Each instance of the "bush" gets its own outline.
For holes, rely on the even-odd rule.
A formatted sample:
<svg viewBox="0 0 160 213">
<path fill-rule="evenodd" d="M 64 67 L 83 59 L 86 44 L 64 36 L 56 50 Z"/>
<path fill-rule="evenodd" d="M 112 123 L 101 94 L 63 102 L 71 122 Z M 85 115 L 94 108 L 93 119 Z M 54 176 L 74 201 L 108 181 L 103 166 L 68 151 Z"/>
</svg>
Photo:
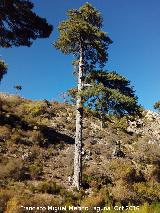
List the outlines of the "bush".
<svg viewBox="0 0 160 213">
<path fill-rule="evenodd" d="M 46 142 L 47 144 L 47 141 L 44 137 L 42 133 L 38 130 L 32 130 L 34 131 L 30 132 L 30 140 L 31 140 L 33 144 L 38 144 L 36 145 L 44 146 L 45 144 Z"/>
<path fill-rule="evenodd" d="M 111 181 L 110 179 L 107 175 L 99 174 L 90 174 L 92 175 L 87 176 L 89 175 L 83 175 L 83 187 L 87 189 L 87 188 L 91 188 L 100 189 L 103 187 L 104 187 L 108 184 L 112 182 Z"/>
<path fill-rule="evenodd" d="M 3 213 L 5 210 L 7 206 L 7 203 L 12 196 L 13 196 L 13 192 L 9 190 L 1 190 L 0 193 L 0 213 Z"/>
<path fill-rule="evenodd" d="M 140 205 L 140 209 L 136 212 L 143 213 L 159 213 L 160 211 L 160 203 L 154 203 L 150 205 L 148 203 L 144 203 L 141 207 Z"/>
<path fill-rule="evenodd" d="M 30 174 L 32 179 L 39 179 L 43 172 L 43 166 L 42 165 L 38 163 L 34 163 L 34 164 L 29 165 L 28 170 L 29 168 L 29 172 Z"/>
<path fill-rule="evenodd" d="M 136 191 L 136 196 L 138 197 L 141 202 L 142 203 L 147 201 L 150 202 L 155 202 L 160 200 L 160 193 L 159 188 L 160 190 L 160 184 L 154 181 L 150 182 L 144 183 L 136 183 L 133 185 L 134 189 L 135 193 Z"/>
<path fill-rule="evenodd" d="M 81 192 L 77 192 L 73 194 L 72 192 L 68 191 L 65 189 L 61 189 L 60 192 L 60 194 L 63 198 L 63 205 L 69 206 L 71 205 L 76 206 L 80 204 L 81 197 L 83 196 Z"/>
<path fill-rule="evenodd" d="M 128 204 L 129 202 L 136 203 L 138 199 L 136 196 L 136 193 L 134 193 L 133 187 L 124 182 L 121 178 L 120 180 L 116 181 L 116 182 L 112 188 L 110 188 L 110 191 L 113 197 L 113 200 L 123 203 Z"/>
<path fill-rule="evenodd" d="M 9 127 L 5 126 L 0 126 L 0 141 L 5 141 L 9 139 L 11 135 L 11 129 Z"/>
<path fill-rule="evenodd" d="M 7 162 L 7 164 L 0 164 L 0 179 L 5 180 L 7 178 L 12 179 L 16 181 L 25 180 L 27 177 L 27 169 L 24 165 L 22 161 L 19 159 L 12 159 Z"/>
<path fill-rule="evenodd" d="M 43 193 L 54 194 L 59 194 L 61 189 L 61 187 L 54 182 L 50 181 L 51 182 L 42 182 L 37 185 L 39 186 L 33 187 L 32 186 L 32 191 L 35 192 Z"/>
<path fill-rule="evenodd" d="M 120 129 L 124 131 L 126 130 L 128 126 L 127 121 L 127 117 L 125 116 L 117 119 L 114 127 L 118 129 Z"/>
<path fill-rule="evenodd" d="M 103 197 L 101 193 L 94 193 L 92 196 L 88 197 L 86 197 L 83 201 L 82 199 L 81 206 L 85 207 L 85 206 L 94 209 L 92 208 L 96 206 L 98 207 L 102 207 L 100 208 L 104 207 L 105 203 L 105 198 Z"/>
</svg>

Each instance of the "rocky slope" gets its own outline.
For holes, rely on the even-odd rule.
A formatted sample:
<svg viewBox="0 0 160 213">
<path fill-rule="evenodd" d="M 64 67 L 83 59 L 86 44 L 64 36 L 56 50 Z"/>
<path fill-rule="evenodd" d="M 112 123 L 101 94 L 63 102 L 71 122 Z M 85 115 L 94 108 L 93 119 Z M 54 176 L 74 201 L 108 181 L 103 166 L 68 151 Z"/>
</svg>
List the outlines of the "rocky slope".
<svg viewBox="0 0 160 213">
<path fill-rule="evenodd" d="M 49 202 L 49 200 L 63 204 L 98 206 L 105 206 L 107 202 L 113 205 L 117 202 L 124 204 L 131 203 L 138 205 L 148 201 L 149 205 L 153 202 L 159 202 L 160 198 L 160 115 L 151 111 L 145 111 L 143 118 L 138 118 L 131 121 L 124 118 L 118 118 L 113 116 L 107 120 L 104 129 L 100 129 L 100 121 L 89 111 L 85 110 L 84 122 L 83 147 L 83 188 L 81 192 L 75 192 L 71 185 L 71 178 L 73 174 L 74 141 L 75 121 L 74 107 L 64 103 L 26 100 L 18 96 L 2 94 L 0 94 L 0 184 L 3 189 L 0 195 L 0 200 L 6 198 L 6 203 L 0 201 L 3 209 L 10 208 L 8 202 L 13 202 L 16 210 L 19 202 L 25 204 L 32 201 L 27 200 L 25 196 L 32 197 L 35 203 L 40 202 L 35 199 L 35 195 L 41 197 L 41 202 Z M 22 189 L 25 198 L 21 199 L 18 197 Z M 12 198 L 16 196 L 16 201 Z M 97 199 L 92 199 L 92 195 Z M 65 199 L 68 192 L 68 197 Z"/>
</svg>

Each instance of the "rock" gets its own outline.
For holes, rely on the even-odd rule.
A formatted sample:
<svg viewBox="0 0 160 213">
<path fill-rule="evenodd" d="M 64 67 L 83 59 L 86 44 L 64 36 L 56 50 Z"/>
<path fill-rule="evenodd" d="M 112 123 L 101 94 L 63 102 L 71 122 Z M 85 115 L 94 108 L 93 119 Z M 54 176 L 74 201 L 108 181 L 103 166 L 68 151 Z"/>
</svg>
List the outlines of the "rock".
<svg viewBox="0 0 160 213">
<path fill-rule="evenodd" d="M 117 148 L 113 151 L 112 156 L 113 157 L 119 157 L 124 158 L 125 156 L 124 152 L 120 149 L 117 149 Z"/>
<path fill-rule="evenodd" d="M 147 110 L 144 112 L 144 116 L 143 118 L 139 118 L 133 121 L 128 120 L 128 125 L 127 129 L 126 129 L 128 133 L 142 134 L 140 135 L 144 136 L 148 136 L 148 137 L 156 140 L 160 140 L 160 114 L 152 111 L 151 110 Z"/>
<path fill-rule="evenodd" d="M 68 177 L 68 184 L 71 185 L 72 185 L 73 181 L 73 177 L 69 176 Z"/>
</svg>

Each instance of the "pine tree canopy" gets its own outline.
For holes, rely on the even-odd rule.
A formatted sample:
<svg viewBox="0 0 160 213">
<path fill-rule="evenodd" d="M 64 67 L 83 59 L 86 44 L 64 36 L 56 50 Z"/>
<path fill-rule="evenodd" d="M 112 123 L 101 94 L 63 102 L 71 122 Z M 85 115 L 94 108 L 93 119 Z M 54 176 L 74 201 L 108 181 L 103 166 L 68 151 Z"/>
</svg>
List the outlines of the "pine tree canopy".
<svg viewBox="0 0 160 213">
<path fill-rule="evenodd" d="M 89 93 L 93 92 L 90 95 L 91 99 L 93 100 L 94 106 L 97 110 L 103 108 L 103 110 L 107 113 L 123 115 L 128 114 L 132 114 L 136 113 L 139 109 L 139 107 L 137 101 L 137 97 L 135 96 L 135 92 L 131 86 L 130 85 L 130 81 L 125 78 L 114 71 L 112 72 L 98 71 L 95 71 L 91 72 L 87 79 L 88 82 L 93 83 L 94 86 L 90 89 Z"/>
<path fill-rule="evenodd" d="M 91 87 L 87 87 L 83 90 L 81 95 L 82 95 L 87 105 L 93 109 L 100 112 L 103 110 L 104 113 L 109 114 L 116 114 L 120 115 L 133 114 L 138 113 L 140 109 L 134 89 L 130 85 L 130 81 L 126 79 L 126 78 L 114 71 L 110 72 L 108 72 L 100 70 L 101 71 L 92 71 L 86 78 L 86 83 L 90 83 Z M 76 92 L 73 90 L 69 90 L 71 97 L 72 95 L 72 91 Z"/>
<path fill-rule="evenodd" d="M 13 87 L 17 90 L 22 90 L 22 86 L 20 85 L 16 85 Z"/>
<path fill-rule="evenodd" d="M 0 82 L 2 80 L 3 76 L 3 75 L 7 73 L 7 66 L 4 61 L 0 60 Z"/>
<path fill-rule="evenodd" d="M 63 53 L 68 54 L 73 53 L 74 55 L 78 60 L 79 57 L 79 53 L 81 47 L 83 51 L 84 62 L 93 66 L 97 63 L 102 66 L 108 59 L 107 49 L 109 44 L 113 42 L 111 40 L 105 32 L 101 30 L 103 20 L 101 15 L 91 4 L 87 3 L 78 9 L 79 10 L 73 9 L 68 11 L 68 19 L 62 22 L 59 26 L 60 37 L 59 38 L 54 44 L 56 48 L 61 50 Z"/>
<path fill-rule="evenodd" d="M 46 19 L 39 17 L 33 10 L 34 5 L 28 0 L 0 0 L 0 45 L 1 47 L 24 46 L 31 46 L 31 45 L 33 41 L 34 40 L 38 38 L 48 38 L 52 31 L 52 26 L 47 23 Z"/>
</svg>

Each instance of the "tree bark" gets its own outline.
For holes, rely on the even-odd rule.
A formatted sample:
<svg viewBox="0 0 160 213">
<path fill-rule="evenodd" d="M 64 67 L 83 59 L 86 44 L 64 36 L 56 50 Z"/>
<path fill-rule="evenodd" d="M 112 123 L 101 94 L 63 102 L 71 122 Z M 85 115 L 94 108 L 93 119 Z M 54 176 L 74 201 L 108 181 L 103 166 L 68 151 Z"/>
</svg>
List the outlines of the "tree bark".
<svg viewBox="0 0 160 213">
<path fill-rule="evenodd" d="M 81 46 L 80 53 L 79 65 L 78 80 L 78 94 L 77 98 L 76 103 L 76 127 L 75 144 L 74 162 L 74 170 L 73 185 L 79 190 L 82 184 L 82 138 L 83 120 L 83 107 L 82 98 L 79 94 L 82 91 L 83 87 L 83 50 Z"/>
</svg>

